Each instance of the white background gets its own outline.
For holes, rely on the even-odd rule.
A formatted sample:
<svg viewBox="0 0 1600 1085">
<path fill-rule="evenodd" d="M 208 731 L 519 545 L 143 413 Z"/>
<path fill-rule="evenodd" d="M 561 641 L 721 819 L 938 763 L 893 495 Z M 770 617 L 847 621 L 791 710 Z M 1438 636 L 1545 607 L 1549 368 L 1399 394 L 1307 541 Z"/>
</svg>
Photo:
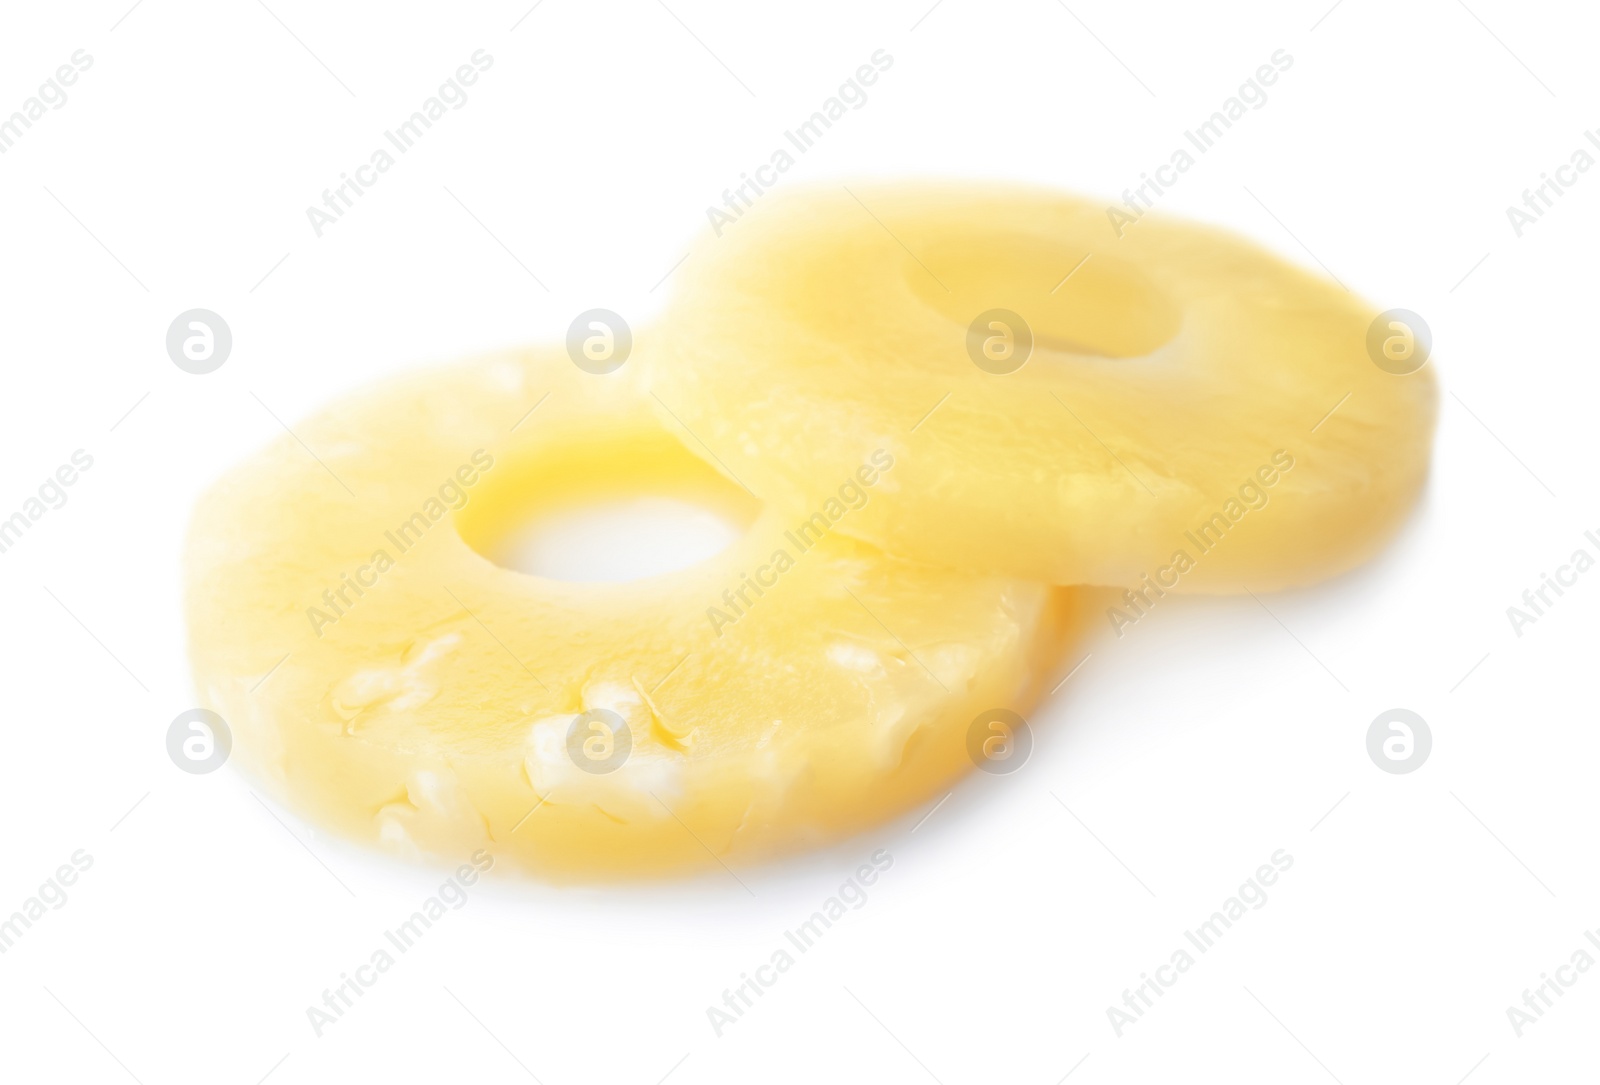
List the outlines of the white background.
<svg viewBox="0 0 1600 1085">
<path fill-rule="evenodd" d="M 1518 239 L 1505 212 L 1599 127 L 1594 17 L 1580 5 L 1479 0 L 1120 4 L 1108 0 L 762 4 L 683 0 L 602 3 L 312 4 L 305 0 L 117 1 L 0 10 L 0 115 L 14 109 L 80 47 L 94 67 L 0 159 L 0 512 L 9 515 L 79 447 L 95 465 L 0 563 L 6 742 L 0 762 L 0 914 L 19 906 L 77 848 L 95 859 L 68 897 L 0 958 L 0 1075 L 17 1080 L 184 1082 L 480 1081 L 607 1082 L 1152 1082 L 1528 1082 L 1595 1074 L 1600 969 L 1588 974 L 1518 1039 L 1505 1013 L 1599 929 L 1594 654 L 1600 572 L 1588 574 L 1519 639 L 1504 612 L 1600 527 L 1594 482 L 1596 171 Z M 1328 586 L 1255 600 L 1170 600 L 1122 640 L 1097 632 L 1087 662 L 1033 719 L 1037 751 L 1019 775 L 970 778 L 913 834 L 922 810 L 828 853 L 743 872 L 754 898 L 722 874 L 687 885 L 560 891 L 502 878 L 483 885 L 319 1040 L 304 1014 L 443 878 L 366 854 L 261 804 L 231 766 L 206 777 L 180 774 L 163 750 L 167 722 L 193 704 L 180 612 L 179 544 L 196 494 L 281 429 L 337 393 L 405 367 L 560 335 L 577 311 L 605 305 L 640 323 L 662 303 L 712 204 L 878 48 L 895 64 L 783 182 L 906 176 L 1027 179 L 1112 198 L 1155 166 L 1278 48 L 1295 59 L 1275 88 L 1165 197 L 1161 209 L 1224 224 L 1431 324 L 1444 391 L 1432 481 L 1414 521 L 1375 563 Z M 304 211 L 480 47 L 495 59 L 470 96 L 319 240 Z M 1119 1039 L 1105 1011 L 1280 847 L 1295 863 L 1256 910 Z M 895 864 L 849 916 L 719 1039 L 705 1013 L 877 847 Z M 167 324 L 193 306 L 221 312 L 236 338 L 228 363 L 205 378 L 180 373 L 163 350 Z M 1431 759 L 1411 776 L 1379 772 L 1364 751 L 1368 722 L 1394 706 L 1421 712 L 1435 736 Z"/>
</svg>

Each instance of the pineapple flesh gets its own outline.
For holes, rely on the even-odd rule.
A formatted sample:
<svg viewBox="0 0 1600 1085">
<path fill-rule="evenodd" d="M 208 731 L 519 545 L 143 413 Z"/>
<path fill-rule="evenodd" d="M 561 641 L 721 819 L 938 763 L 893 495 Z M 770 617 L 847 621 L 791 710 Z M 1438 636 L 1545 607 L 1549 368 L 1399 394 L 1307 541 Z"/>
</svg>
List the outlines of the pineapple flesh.
<svg viewBox="0 0 1600 1085">
<path fill-rule="evenodd" d="M 1078 623 L 1072 593 L 998 574 L 952 570 L 888 555 L 842 531 L 899 485 L 900 463 L 871 443 L 850 450 L 848 466 L 813 505 L 764 505 L 690 451 L 625 373 L 601 377 L 579 372 L 563 354 L 509 354 L 395 380 L 330 407 L 286 436 L 220 479 L 199 503 L 189 532 L 186 601 L 194 673 L 205 703 L 231 724 L 236 758 L 279 799 L 326 828 L 404 854 L 460 858 L 480 848 L 551 879 L 631 877 L 737 865 L 838 839 L 935 797 L 971 764 L 966 736 L 978 715 L 1000 708 L 1026 713 Z M 686 569 L 625 583 L 568 583 L 517 572 L 485 557 L 530 516 L 641 489 L 714 507 L 747 529 L 726 551 Z"/>
<path fill-rule="evenodd" d="M 897 460 L 892 489 L 839 529 L 901 557 L 1055 583 L 1128 587 L 1156 580 L 1168 590 L 1211 592 L 1278 589 L 1337 575 L 1369 558 L 1399 526 L 1426 479 L 1438 396 L 1431 363 L 1401 376 L 1380 367 L 1368 344 L 1376 313 L 1347 291 L 1224 232 L 1149 215 L 1117 232 L 1101 205 L 1048 192 L 998 187 L 898 186 L 775 194 L 700 247 L 681 273 L 666 339 L 646 377 L 650 390 L 762 499 L 798 508 L 816 502 L 862 447 L 885 447 Z"/>
</svg>

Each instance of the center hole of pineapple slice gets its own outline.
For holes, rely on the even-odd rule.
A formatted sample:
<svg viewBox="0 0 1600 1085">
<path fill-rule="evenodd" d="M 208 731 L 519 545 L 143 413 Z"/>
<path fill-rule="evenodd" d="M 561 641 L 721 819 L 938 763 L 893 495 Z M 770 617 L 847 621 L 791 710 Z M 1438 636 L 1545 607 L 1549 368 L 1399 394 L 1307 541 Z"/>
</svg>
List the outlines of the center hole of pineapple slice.
<svg viewBox="0 0 1600 1085">
<path fill-rule="evenodd" d="M 579 582 L 626 582 L 669 573 L 714 557 L 742 536 L 745 530 L 716 511 L 671 495 L 646 494 L 548 512 L 512 530 L 487 556 L 501 566 L 549 579 Z"/>
<path fill-rule="evenodd" d="M 906 261 L 904 273 L 912 292 L 930 307 L 963 327 L 988 310 L 1005 308 L 1022 316 L 1029 326 L 1035 343 L 1046 351 L 1115 359 L 1143 357 L 1173 339 L 1181 322 L 1180 307 L 1135 266 L 1111 255 L 1043 236 L 998 233 L 958 234 L 928 240 L 922 247 L 920 262 Z"/>
<path fill-rule="evenodd" d="M 594 441 L 565 442 L 529 455 L 510 453 L 488 474 L 470 502 L 456 513 L 456 526 L 464 541 L 486 559 L 504 568 L 552 580 L 595 583 L 622 583 L 663 575 L 701 563 L 722 552 L 746 534 L 759 513 L 760 504 L 667 434 L 648 431 L 600 436 Z"/>
</svg>

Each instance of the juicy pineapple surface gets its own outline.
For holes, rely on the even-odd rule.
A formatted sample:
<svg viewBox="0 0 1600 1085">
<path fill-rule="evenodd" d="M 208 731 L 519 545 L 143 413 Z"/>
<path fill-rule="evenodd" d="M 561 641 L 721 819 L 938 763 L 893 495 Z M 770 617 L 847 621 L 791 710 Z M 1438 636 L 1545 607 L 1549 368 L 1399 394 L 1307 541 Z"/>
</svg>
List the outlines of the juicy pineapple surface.
<svg viewBox="0 0 1600 1085">
<path fill-rule="evenodd" d="M 458 859 L 481 847 L 550 877 L 603 877 L 682 871 L 744 861 L 844 836 L 934 796 L 967 767 L 967 728 L 978 714 L 997 707 L 1026 712 L 1067 631 L 1066 595 L 1038 584 L 914 563 L 843 536 L 838 527 L 880 502 L 900 469 L 863 443 L 815 506 L 765 507 L 689 452 L 624 375 L 591 377 L 555 354 L 508 355 L 395 380 L 336 404 L 275 443 L 222 478 L 199 503 L 190 531 L 186 584 L 192 660 L 203 699 L 232 726 L 236 756 L 288 804 L 335 831 L 403 851 Z M 485 557 L 528 514 L 639 487 L 722 507 L 749 528 L 727 551 L 686 569 L 628 583 L 563 583 L 503 568 Z M 619 768 L 604 769 L 624 744 L 632 746 Z"/>
<path fill-rule="evenodd" d="M 1229 591 L 1286 587 L 1332 575 L 1366 560 L 1396 528 L 1425 481 L 1437 400 L 1432 364 L 1403 377 L 1381 370 L 1367 351 L 1375 311 L 1342 289 L 1223 232 L 1148 215 L 1117 234 L 1102 205 L 1032 189 L 898 186 L 774 194 L 695 249 L 669 316 L 669 345 L 646 374 L 650 390 L 761 498 L 794 507 L 814 504 L 864 447 L 885 447 L 897 460 L 891 487 L 839 529 L 906 558 L 1067 584 L 1139 585 L 1148 573 L 1169 590 Z M 1009 374 L 978 367 L 969 353 L 969 327 L 995 308 L 1021 314 L 1032 334 L 1032 355 Z M 973 349 L 992 333 L 982 321 Z"/>
</svg>

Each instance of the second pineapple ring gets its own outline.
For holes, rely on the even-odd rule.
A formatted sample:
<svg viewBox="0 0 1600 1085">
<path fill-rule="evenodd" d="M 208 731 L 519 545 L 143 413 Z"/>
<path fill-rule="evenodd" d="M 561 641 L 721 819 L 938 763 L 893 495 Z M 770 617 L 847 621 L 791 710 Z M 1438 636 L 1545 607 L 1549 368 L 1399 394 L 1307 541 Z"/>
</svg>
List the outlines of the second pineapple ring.
<svg viewBox="0 0 1600 1085">
<path fill-rule="evenodd" d="M 1133 585 L 1148 576 L 1172 589 L 1220 592 L 1282 588 L 1339 573 L 1370 557 L 1403 519 L 1426 478 L 1436 406 L 1435 383 L 1424 345 L 1399 319 L 1384 319 L 1344 289 L 1222 231 L 1148 216 L 1132 224 L 1113 221 L 1099 203 L 1046 191 L 1014 188 L 900 185 L 775 194 L 697 246 L 668 317 L 671 349 L 656 354 L 646 373 L 649 386 L 730 470 L 765 499 L 805 508 L 817 501 L 861 445 L 887 448 L 898 461 L 891 491 L 842 528 L 892 553 L 946 565 L 1068 584 Z"/>
</svg>

